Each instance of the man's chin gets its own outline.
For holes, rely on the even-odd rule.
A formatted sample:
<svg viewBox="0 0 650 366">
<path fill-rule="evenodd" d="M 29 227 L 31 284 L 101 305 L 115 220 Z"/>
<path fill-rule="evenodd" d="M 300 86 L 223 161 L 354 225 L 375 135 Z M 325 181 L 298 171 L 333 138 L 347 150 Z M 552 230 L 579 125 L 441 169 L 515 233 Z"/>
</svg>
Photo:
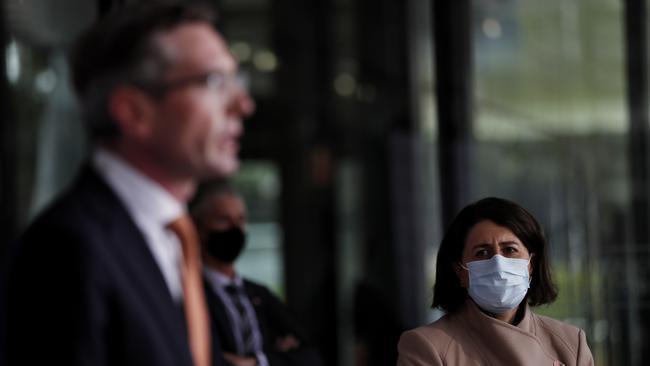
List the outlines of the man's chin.
<svg viewBox="0 0 650 366">
<path fill-rule="evenodd" d="M 239 171 L 240 164 L 238 159 L 234 159 L 232 160 L 215 162 L 211 165 L 206 173 L 204 178 L 208 179 L 213 178 L 224 178 L 229 177 L 237 173 L 238 169 Z"/>
</svg>

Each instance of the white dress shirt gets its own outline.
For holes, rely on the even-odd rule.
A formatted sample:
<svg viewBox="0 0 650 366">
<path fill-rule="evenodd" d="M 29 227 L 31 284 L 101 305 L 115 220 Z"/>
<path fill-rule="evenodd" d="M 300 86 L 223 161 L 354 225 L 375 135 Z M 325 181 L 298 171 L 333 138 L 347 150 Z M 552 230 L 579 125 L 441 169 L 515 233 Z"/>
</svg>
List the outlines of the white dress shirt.
<svg viewBox="0 0 650 366">
<path fill-rule="evenodd" d="M 94 152 L 92 159 L 92 164 L 121 201 L 143 235 L 148 246 L 164 278 L 173 299 L 178 302 L 182 302 L 183 294 L 180 269 L 182 254 L 180 242 L 174 233 L 165 227 L 172 221 L 185 213 L 185 206 L 158 184 L 137 170 L 119 156 L 103 148 L 97 148 Z"/>
</svg>

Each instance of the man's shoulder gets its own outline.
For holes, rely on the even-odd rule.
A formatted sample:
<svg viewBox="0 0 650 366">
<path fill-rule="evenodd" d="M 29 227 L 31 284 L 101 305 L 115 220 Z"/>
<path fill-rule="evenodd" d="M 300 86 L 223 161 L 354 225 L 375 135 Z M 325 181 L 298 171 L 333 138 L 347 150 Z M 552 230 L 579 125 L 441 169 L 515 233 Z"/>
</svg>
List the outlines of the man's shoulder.
<svg viewBox="0 0 650 366">
<path fill-rule="evenodd" d="M 19 241 L 19 245 L 25 242 L 41 241 L 46 239 L 58 241 L 59 237 L 65 237 L 70 238 L 91 236 L 98 237 L 98 231 L 106 230 L 116 218 L 116 213 L 121 209 L 120 203 L 108 187 L 90 167 L 83 167 L 73 183 L 37 215 L 24 232 Z"/>
<path fill-rule="evenodd" d="M 114 204 L 109 203 L 108 195 L 97 177 L 93 177 L 91 173 L 82 171 L 70 186 L 39 213 L 12 245 L 9 255 L 9 264 L 12 280 L 21 283 L 21 277 L 47 276 L 51 278 L 65 276 L 76 278 L 75 273 L 87 270 L 91 267 L 107 261 L 106 248 L 113 248 L 106 243 L 113 239 L 112 232 L 115 218 Z"/>
<path fill-rule="evenodd" d="M 248 278 L 242 278 L 244 287 L 249 291 L 264 292 L 270 293 L 270 291 L 268 287 L 260 283 L 255 281 Z"/>
<path fill-rule="evenodd" d="M 115 209 L 119 208 L 119 201 L 114 193 L 94 169 L 89 166 L 83 166 L 76 178 L 67 189 L 62 192 L 38 217 L 49 217 L 63 213 L 70 215 L 76 219 L 81 219 L 86 218 L 91 219 L 98 215 L 102 215 Z"/>
<path fill-rule="evenodd" d="M 266 302 L 282 303 L 282 300 L 275 294 L 265 285 L 251 280 L 243 277 L 243 282 L 245 290 L 248 295 L 252 297 L 258 297 L 262 299 Z"/>
</svg>

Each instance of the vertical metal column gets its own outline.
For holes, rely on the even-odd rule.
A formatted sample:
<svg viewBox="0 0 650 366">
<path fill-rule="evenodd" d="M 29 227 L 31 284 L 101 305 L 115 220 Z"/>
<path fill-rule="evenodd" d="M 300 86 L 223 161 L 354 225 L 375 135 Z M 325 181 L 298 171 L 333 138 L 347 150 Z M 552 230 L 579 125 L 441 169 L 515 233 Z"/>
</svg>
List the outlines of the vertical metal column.
<svg viewBox="0 0 650 366">
<path fill-rule="evenodd" d="M 277 73 L 278 89 L 277 102 L 291 108 L 281 120 L 273 121 L 276 130 L 282 131 L 281 140 L 278 145 L 282 175 L 282 215 L 286 294 L 287 302 L 315 345 L 320 348 L 325 364 L 335 364 L 339 352 L 336 337 L 337 314 L 335 224 L 332 199 L 331 155 L 328 133 L 332 115 L 330 90 L 331 74 L 332 20 L 331 15 L 333 4 L 331 0 L 316 2 L 300 2 L 283 0 L 274 2 L 273 15 L 275 47 L 282 64 Z"/>
<path fill-rule="evenodd" d="M 9 88 L 6 76 L 5 57 L 0 57 L 0 68 L 3 72 L 0 75 L 0 181 L 0 227 L 3 231 L 3 240 L 0 244 L 0 364 L 6 364 L 5 358 L 8 336 L 6 332 L 6 304 L 5 275 L 9 246 L 17 233 L 17 198 L 16 160 L 17 154 L 16 127 L 11 108 Z M 5 19 L 5 7 L 0 5 L 0 46 L 2 50 L 6 50 L 7 38 Z"/>
<path fill-rule="evenodd" d="M 648 246 L 650 242 L 649 222 L 650 216 L 650 206 L 648 170 L 648 145 L 649 141 L 648 100 L 647 41 L 647 9 L 645 0 L 625 0 L 625 29 L 627 94 L 629 121 L 629 162 L 631 185 L 631 211 L 632 249 L 635 253 L 627 253 L 630 260 L 641 261 L 638 272 L 633 280 L 646 281 L 648 273 L 644 271 L 645 265 L 650 259 L 648 255 Z M 647 364 L 650 360 L 646 352 L 640 352 L 650 347 L 650 337 L 646 334 L 650 326 L 650 310 L 646 305 L 639 307 L 639 314 L 640 324 L 631 322 L 628 326 L 632 328 L 641 327 L 641 329 L 629 329 L 630 359 L 630 364 Z M 627 303 L 646 304 L 650 294 L 645 291 L 640 292 L 630 291 L 631 296 L 640 296 Z M 633 289 L 638 287 L 628 284 Z"/>
<path fill-rule="evenodd" d="M 648 243 L 649 234 L 648 227 L 649 212 L 648 187 L 648 141 L 649 133 L 648 109 L 647 46 L 646 7 L 645 0 L 625 0 L 625 24 L 627 93 L 630 129 L 629 134 L 630 171 L 632 180 L 633 228 L 633 233 L 636 243 Z"/>
<path fill-rule="evenodd" d="M 0 69 L 2 72 L 0 75 L 0 112 L 1 116 L 0 131 L 0 226 L 3 230 L 3 241 L 0 247 L 0 264 L 4 261 L 8 248 L 9 243 L 14 239 L 17 233 L 17 183 L 17 148 L 16 126 L 11 107 L 11 101 L 8 82 L 4 70 L 6 70 L 5 57 L 0 57 Z M 5 12 L 4 7 L 0 7 L 0 46 L 2 50 L 6 50 L 7 40 L 7 34 L 5 20 Z M 1 264 L 0 268 L 4 268 Z"/>
<path fill-rule="evenodd" d="M 472 100 L 473 80 L 471 2 L 467 0 L 456 0 L 454 1 L 433 1 L 433 12 L 435 40 L 436 84 L 438 117 L 439 153 L 442 221 L 443 229 L 447 226 L 463 205 L 467 203 L 470 193 L 470 170 L 473 104 Z"/>
</svg>

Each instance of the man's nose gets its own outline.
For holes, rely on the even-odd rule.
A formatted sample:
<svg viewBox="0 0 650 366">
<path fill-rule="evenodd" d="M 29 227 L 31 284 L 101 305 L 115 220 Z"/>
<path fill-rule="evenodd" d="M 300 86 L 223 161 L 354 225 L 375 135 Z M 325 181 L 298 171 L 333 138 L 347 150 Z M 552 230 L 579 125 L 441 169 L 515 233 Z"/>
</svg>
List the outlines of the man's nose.
<svg viewBox="0 0 650 366">
<path fill-rule="evenodd" d="M 255 109 L 255 103 L 246 90 L 240 89 L 233 96 L 228 112 L 239 116 L 246 117 L 252 115 Z"/>
</svg>

